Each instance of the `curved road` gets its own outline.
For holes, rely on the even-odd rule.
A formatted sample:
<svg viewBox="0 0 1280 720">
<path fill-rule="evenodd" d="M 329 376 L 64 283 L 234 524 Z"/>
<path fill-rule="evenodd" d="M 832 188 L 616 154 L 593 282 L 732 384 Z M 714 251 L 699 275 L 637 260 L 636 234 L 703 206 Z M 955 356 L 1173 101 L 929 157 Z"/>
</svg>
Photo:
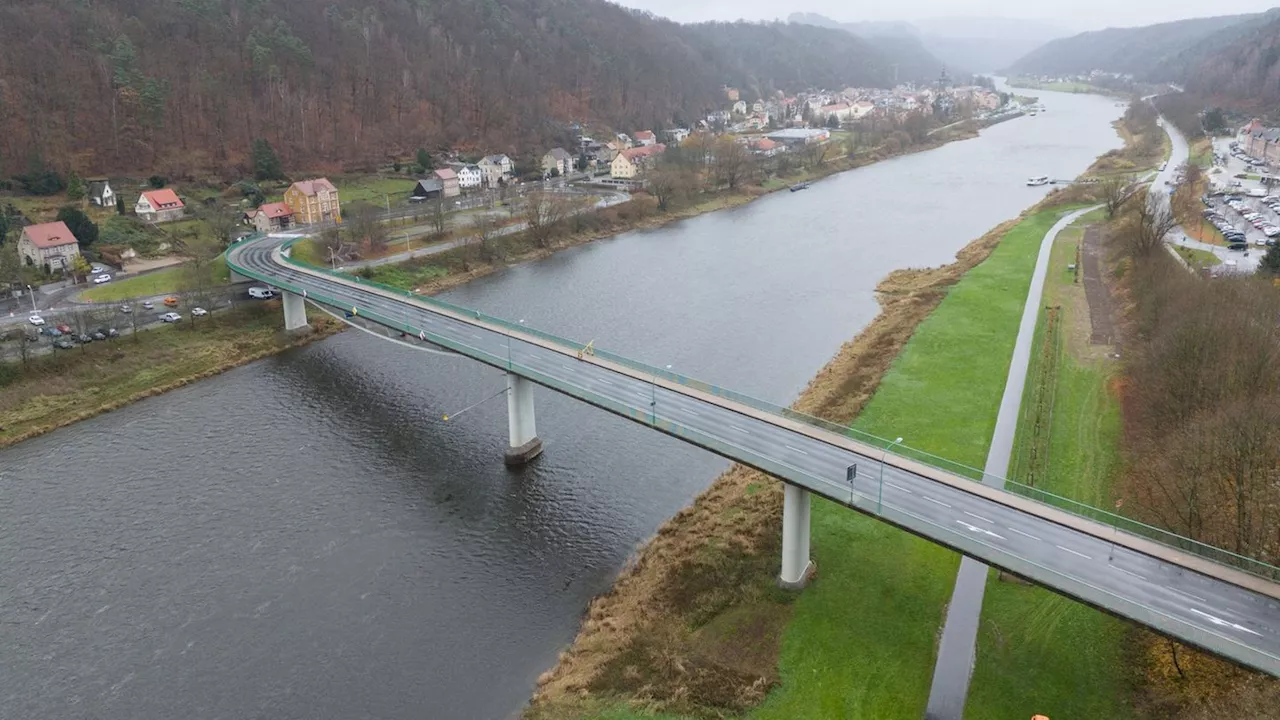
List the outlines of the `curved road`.
<svg viewBox="0 0 1280 720">
<path fill-rule="evenodd" d="M 575 349 L 527 331 L 507 327 L 435 301 L 369 287 L 356 280 L 294 265 L 285 259 L 280 247 L 297 235 L 277 235 L 238 243 L 227 251 L 228 264 L 238 272 L 328 306 L 348 311 L 477 359 L 760 470 L 994 566 L 1008 570 L 1064 594 L 1273 675 L 1280 675 L 1280 585 L 1077 517 L 1008 493 L 960 478 L 778 414 L 764 411 L 682 383 L 676 376 L 659 377 L 619 362 L 590 356 L 579 358 Z M 856 464 L 854 481 L 846 484 L 846 469 Z"/>
</svg>

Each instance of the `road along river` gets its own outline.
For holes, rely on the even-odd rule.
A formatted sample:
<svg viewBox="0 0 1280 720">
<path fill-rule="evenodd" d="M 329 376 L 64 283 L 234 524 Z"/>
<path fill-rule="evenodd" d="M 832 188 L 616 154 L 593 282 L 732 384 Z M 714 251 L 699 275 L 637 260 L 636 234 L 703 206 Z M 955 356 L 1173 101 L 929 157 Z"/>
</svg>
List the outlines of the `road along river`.
<svg viewBox="0 0 1280 720">
<path fill-rule="evenodd" d="M 588 599 L 604 590 L 633 549 L 710 482 L 724 461 L 556 394 L 538 391 L 538 430 L 548 449 L 534 465 L 511 474 L 500 461 L 506 438 L 505 403 L 498 397 L 446 423 L 440 418 L 503 391 L 500 373 L 464 359 L 427 354 L 348 333 L 0 451 L 0 718 L 486 718 L 513 715 L 574 632 Z M 584 246 L 477 281 L 446 298 L 786 404 L 838 348 L 875 317 L 875 283 L 894 268 L 945 264 L 967 242 L 1036 201 L 1045 189 L 1024 187 L 1027 176 L 1073 177 L 1120 141 L 1109 125 L 1122 111 L 1104 97 L 1040 93 L 1050 112 L 994 126 L 975 139 L 831 177 L 800 193 L 773 194 L 747 206 Z"/>
</svg>

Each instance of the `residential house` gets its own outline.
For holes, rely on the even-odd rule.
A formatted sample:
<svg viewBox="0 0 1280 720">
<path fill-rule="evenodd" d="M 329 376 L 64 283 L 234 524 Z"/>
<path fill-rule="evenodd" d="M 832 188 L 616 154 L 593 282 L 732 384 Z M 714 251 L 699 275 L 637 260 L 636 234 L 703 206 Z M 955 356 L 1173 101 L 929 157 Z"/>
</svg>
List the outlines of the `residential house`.
<svg viewBox="0 0 1280 720">
<path fill-rule="evenodd" d="M 781 144 L 768 138 L 758 138 L 751 145 L 753 152 L 764 157 L 771 157 L 785 149 Z"/>
<path fill-rule="evenodd" d="M 875 108 L 875 104 L 868 100 L 860 100 L 852 104 L 852 110 L 851 119 L 855 120 L 859 120 L 871 114 Z"/>
<path fill-rule="evenodd" d="M 690 134 L 690 129 L 684 128 L 675 128 L 667 131 L 667 137 L 670 143 L 678 145 L 684 141 Z"/>
<path fill-rule="evenodd" d="M 743 101 L 740 100 L 733 103 L 731 110 L 733 114 L 745 115 L 747 111 L 747 104 Z"/>
<path fill-rule="evenodd" d="M 457 197 L 460 193 L 460 182 L 457 173 L 451 168 L 439 168 L 433 172 L 433 176 L 442 182 L 443 196 L 446 198 Z"/>
<path fill-rule="evenodd" d="M 182 219 L 185 214 L 185 205 L 172 189 L 162 189 L 143 192 L 135 205 L 135 212 L 139 218 L 145 221 L 155 223 L 169 222 Z"/>
<path fill-rule="evenodd" d="M 108 180 L 103 179 L 88 180 L 88 197 L 91 204 L 100 207 L 114 207 L 116 204 L 116 195 L 110 185 Z"/>
<path fill-rule="evenodd" d="M 293 183 L 284 193 L 284 202 L 295 211 L 294 220 L 300 224 L 313 224 L 330 221 L 342 223 L 339 194 L 335 186 L 326 178 L 318 178 Z"/>
<path fill-rule="evenodd" d="M 410 202 L 421 202 L 429 200 L 442 199 L 444 196 L 444 182 L 434 175 L 433 176 L 419 180 L 410 195 Z"/>
<path fill-rule="evenodd" d="M 1280 128 L 1264 128 L 1260 131 L 1251 133 L 1247 136 L 1244 145 L 1248 154 L 1272 164 L 1280 164 Z"/>
<path fill-rule="evenodd" d="M 729 102 L 737 102 L 740 98 L 740 93 L 738 89 L 725 86 L 723 89 Z"/>
<path fill-rule="evenodd" d="M 619 153 L 613 160 L 610 167 L 612 179 L 630 179 L 635 177 L 651 164 L 656 157 L 665 151 L 666 146 L 662 144 L 626 149 Z"/>
<path fill-rule="evenodd" d="M 514 165 L 510 158 L 504 154 L 486 156 L 477 165 L 483 176 L 485 185 L 492 187 L 510 180 L 514 171 Z"/>
<path fill-rule="evenodd" d="M 622 143 L 622 147 L 619 149 L 623 149 L 631 147 L 635 144 L 630 136 L 624 133 L 616 133 L 616 140 Z"/>
<path fill-rule="evenodd" d="M 765 110 L 765 104 L 761 101 L 757 100 L 752 104 L 751 109 L 752 113 L 763 113 Z"/>
<path fill-rule="evenodd" d="M 564 148 L 556 147 L 547 152 L 541 159 L 541 163 L 544 174 L 564 175 L 570 172 L 574 169 L 574 158 Z"/>
<path fill-rule="evenodd" d="M 18 254 L 24 264 L 31 267 L 39 267 L 48 272 L 69 270 L 74 257 L 80 254 L 78 241 L 63 221 L 26 226 L 22 230 L 17 246 Z"/>
<path fill-rule="evenodd" d="M 250 210 L 245 213 L 245 220 L 260 232 L 266 233 L 279 231 L 287 229 L 293 225 L 294 211 L 284 202 L 262 204 L 259 208 Z"/>
<path fill-rule="evenodd" d="M 824 106 L 818 112 L 817 119 L 825 120 L 833 116 L 842 122 L 852 118 L 853 114 L 853 106 L 847 103 L 843 102 Z"/>
<path fill-rule="evenodd" d="M 657 143 L 657 139 L 655 135 L 652 131 L 637 131 L 634 137 L 636 143 L 641 146 L 650 146 Z"/>
<path fill-rule="evenodd" d="M 454 163 L 450 163 L 449 166 L 457 175 L 459 187 L 463 190 L 468 190 L 480 187 L 484 181 L 484 173 L 476 164 Z"/>
</svg>

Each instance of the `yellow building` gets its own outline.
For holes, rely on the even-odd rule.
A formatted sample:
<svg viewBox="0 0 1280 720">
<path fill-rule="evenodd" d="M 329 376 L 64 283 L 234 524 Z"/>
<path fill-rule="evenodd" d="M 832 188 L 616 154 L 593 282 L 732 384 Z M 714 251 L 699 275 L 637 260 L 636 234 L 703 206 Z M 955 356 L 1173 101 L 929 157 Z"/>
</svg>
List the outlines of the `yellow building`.
<svg viewBox="0 0 1280 720">
<path fill-rule="evenodd" d="M 284 201 L 294 213 L 294 222 L 298 224 L 314 224 L 331 221 L 338 223 L 342 222 L 339 196 L 336 187 L 325 178 L 294 182 L 284 194 Z"/>
</svg>

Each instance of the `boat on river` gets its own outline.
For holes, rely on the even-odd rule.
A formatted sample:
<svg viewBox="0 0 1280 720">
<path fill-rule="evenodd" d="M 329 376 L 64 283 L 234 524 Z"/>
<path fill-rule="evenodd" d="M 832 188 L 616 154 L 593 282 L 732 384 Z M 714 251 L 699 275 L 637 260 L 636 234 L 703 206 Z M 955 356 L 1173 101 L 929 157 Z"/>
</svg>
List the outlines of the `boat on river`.
<svg viewBox="0 0 1280 720">
<path fill-rule="evenodd" d="M 810 188 L 810 183 L 806 181 L 791 186 L 790 189 L 791 192 L 795 192 L 806 189 Z"/>
<path fill-rule="evenodd" d="M 1033 187 L 1046 185 L 1050 183 L 1050 180 L 1048 176 L 1037 176 L 1028 179 L 1026 184 Z"/>
</svg>

